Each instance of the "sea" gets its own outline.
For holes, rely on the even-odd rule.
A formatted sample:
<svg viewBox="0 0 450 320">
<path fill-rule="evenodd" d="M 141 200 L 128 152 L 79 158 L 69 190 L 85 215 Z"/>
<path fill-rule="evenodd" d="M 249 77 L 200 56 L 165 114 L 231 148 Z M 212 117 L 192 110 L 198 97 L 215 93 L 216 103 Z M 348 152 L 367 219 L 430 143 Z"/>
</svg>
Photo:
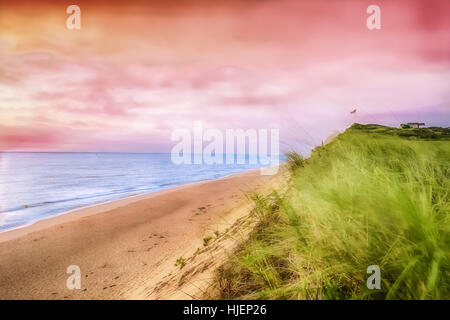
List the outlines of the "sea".
<svg viewBox="0 0 450 320">
<path fill-rule="evenodd" d="M 172 162 L 170 153 L 118 153 L 72 152 L 68 153 L 50 152 L 45 153 L 35 152 L 0 152 L 0 232 L 29 225 L 38 221 L 66 213 L 72 210 L 133 196 L 166 189 L 173 187 L 196 182 L 215 179 L 246 171 L 263 167 L 259 164 L 249 164 L 248 155 L 244 164 L 183 164 L 177 165 Z"/>
</svg>

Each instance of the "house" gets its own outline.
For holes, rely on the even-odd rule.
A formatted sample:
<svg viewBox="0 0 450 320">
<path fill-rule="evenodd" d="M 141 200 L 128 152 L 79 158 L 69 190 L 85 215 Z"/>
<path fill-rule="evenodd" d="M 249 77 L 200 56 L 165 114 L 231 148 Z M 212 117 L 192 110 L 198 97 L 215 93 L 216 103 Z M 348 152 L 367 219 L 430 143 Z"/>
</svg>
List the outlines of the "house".
<svg viewBox="0 0 450 320">
<path fill-rule="evenodd" d="M 412 122 L 414 123 L 410 123 L 402 124 L 399 126 L 402 128 L 420 128 L 418 127 L 423 126 L 426 124 L 424 123 Z"/>
</svg>

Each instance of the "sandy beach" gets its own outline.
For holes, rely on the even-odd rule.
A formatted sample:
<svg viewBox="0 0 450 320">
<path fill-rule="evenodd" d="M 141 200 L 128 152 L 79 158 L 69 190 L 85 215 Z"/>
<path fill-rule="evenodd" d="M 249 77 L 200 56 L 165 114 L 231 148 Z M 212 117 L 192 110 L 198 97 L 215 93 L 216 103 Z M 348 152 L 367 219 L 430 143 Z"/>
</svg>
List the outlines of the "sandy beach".
<svg viewBox="0 0 450 320">
<path fill-rule="evenodd" d="M 245 237 L 245 219 L 251 207 L 251 201 L 245 196 L 254 191 L 268 192 L 274 184 L 283 183 L 282 174 L 263 177 L 258 169 L 220 179 L 201 182 L 129 198 L 78 210 L 36 223 L 27 227 L 0 233 L 0 299 L 186 299 L 200 297 L 208 286 L 214 269 L 218 265 L 221 256 L 231 251 L 239 237 Z M 70 275 L 66 271 L 69 265 L 78 265 L 81 271 L 81 289 L 69 290 L 65 284 Z M 174 264 L 180 256 L 186 261 L 186 266 L 182 269 Z M 204 238 L 209 238 L 208 244 L 204 246 Z"/>
</svg>

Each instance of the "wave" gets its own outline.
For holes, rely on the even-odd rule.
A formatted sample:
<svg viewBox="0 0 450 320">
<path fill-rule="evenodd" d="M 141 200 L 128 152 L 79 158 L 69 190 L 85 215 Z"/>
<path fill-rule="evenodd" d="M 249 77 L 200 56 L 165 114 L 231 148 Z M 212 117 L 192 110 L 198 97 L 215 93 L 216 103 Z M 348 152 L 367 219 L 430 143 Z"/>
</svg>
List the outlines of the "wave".
<svg viewBox="0 0 450 320">
<path fill-rule="evenodd" d="M 75 201 L 90 199 L 99 198 L 124 194 L 126 194 L 155 191 L 158 187 L 156 186 L 152 186 L 150 187 L 133 187 L 115 190 L 108 192 L 104 192 L 96 193 L 63 199 L 33 203 L 29 204 L 24 204 L 19 206 L 2 209 L 1 208 L 0 213 L 6 213 L 18 211 L 26 209 L 44 206 L 54 204 Z M 163 187 L 171 184 L 164 184 L 159 187 Z"/>
</svg>

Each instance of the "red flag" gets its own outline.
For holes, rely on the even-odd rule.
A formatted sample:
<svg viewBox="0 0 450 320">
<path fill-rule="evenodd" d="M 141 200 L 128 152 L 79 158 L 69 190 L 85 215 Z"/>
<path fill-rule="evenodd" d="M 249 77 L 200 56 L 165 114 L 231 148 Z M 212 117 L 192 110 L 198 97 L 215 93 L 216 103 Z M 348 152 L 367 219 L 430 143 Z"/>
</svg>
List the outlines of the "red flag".
<svg viewBox="0 0 450 320">
<path fill-rule="evenodd" d="M 355 114 L 357 110 L 355 109 L 351 111 L 350 114 Z"/>
</svg>

